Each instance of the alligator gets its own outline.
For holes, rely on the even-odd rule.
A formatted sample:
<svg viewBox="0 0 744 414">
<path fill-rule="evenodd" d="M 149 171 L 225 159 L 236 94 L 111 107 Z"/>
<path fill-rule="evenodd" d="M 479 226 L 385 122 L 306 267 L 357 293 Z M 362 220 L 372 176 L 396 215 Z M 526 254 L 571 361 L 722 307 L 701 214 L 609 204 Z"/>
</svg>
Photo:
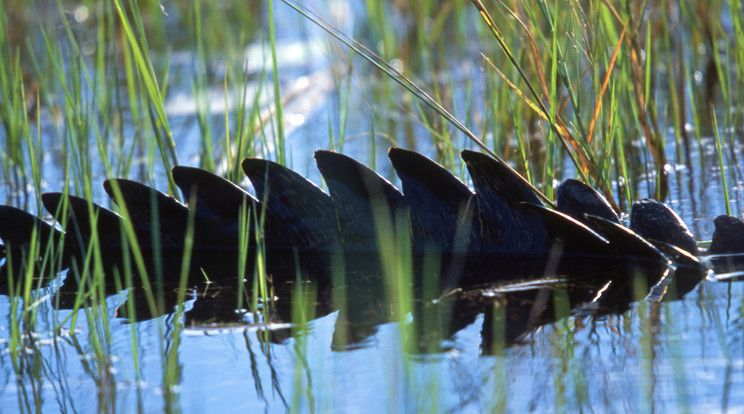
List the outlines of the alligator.
<svg viewBox="0 0 744 414">
<path fill-rule="evenodd" d="M 460 314 L 473 315 L 463 309 L 483 311 L 483 306 L 463 305 L 462 298 L 493 296 L 512 301 L 521 314 L 534 307 L 539 293 L 557 288 L 568 290 L 571 307 L 584 303 L 598 303 L 618 311 L 634 299 L 635 285 L 672 287 L 679 298 L 707 275 L 709 265 L 699 260 L 700 250 L 683 220 L 664 204 L 647 198 L 633 204 L 628 228 L 600 193 L 576 179 L 567 179 L 558 188 L 555 204 L 541 200 L 541 195 L 504 161 L 467 149 L 460 154 L 472 181 L 474 192 L 442 166 L 416 152 L 392 147 L 388 156 L 401 182 L 402 192 L 369 168 L 347 156 L 326 150 L 315 151 L 315 160 L 328 189 L 327 193 L 294 171 L 267 159 L 245 158 L 241 167 L 255 190 L 255 196 L 235 184 L 209 172 L 194 167 L 174 166 L 171 175 L 187 204 L 143 184 L 121 178 L 105 180 L 104 189 L 119 208 L 119 213 L 66 193 L 43 193 L 40 200 L 59 225 L 58 227 L 13 206 L 0 206 L 0 236 L 3 274 L 24 275 L 26 264 L 54 267 L 35 271 L 53 273 L 67 268 L 80 270 L 95 245 L 106 275 L 120 275 L 129 268 L 165 286 L 176 287 L 184 270 L 190 286 L 206 280 L 226 284 L 257 274 L 266 275 L 277 289 L 302 281 L 316 283 L 320 290 L 344 288 L 352 292 L 380 289 L 385 272 L 396 272 L 397 264 L 408 263 L 417 298 L 439 298 L 457 290 Z M 721 216 L 715 219 L 715 231 L 708 255 L 744 252 L 744 223 L 735 217 Z M 532 314 L 515 332 L 520 333 L 552 319 L 550 311 L 536 319 Z M 63 285 L 76 292 L 77 277 L 68 276 Z M 548 310 L 551 299 L 540 303 Z M 54 260 L 41 259 L 52 252 Z M 11 277 L 2 276 L 0 285 Z"/>
</svg>

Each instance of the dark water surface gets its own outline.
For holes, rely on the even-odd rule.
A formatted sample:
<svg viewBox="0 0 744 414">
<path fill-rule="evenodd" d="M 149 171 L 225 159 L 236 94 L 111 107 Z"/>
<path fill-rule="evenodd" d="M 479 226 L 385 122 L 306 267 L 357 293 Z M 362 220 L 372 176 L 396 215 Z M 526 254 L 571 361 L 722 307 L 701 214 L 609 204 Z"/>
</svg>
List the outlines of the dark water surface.
<svg viewBox="0 0 744 414">
<path fill-rule="evenodd" d="M 607 316 L 575 315 L 537 329 L 515 345 L 490 353 L 481 346 L 485 315 L 479 314 L 449 338 L 436 343 L 437 353 L 404 351 L 410 315 L 400 322 L 371 323 L 368 336 L 341 348 L 333 343 L 342 313 L 336 310 L 312 320 L 294 337 L 288 324 L 263 324 L 249 314 L 233 324 L 182 327 L 182 317 L 171 314 L 132 323 L 114 313 L 126 298 L 126 292 L 108 297 L 105 306 L 78 311 L 74 326 L 70 325 L 71 310 L 56 310 L 53 304 L 57 283 L 36 292 L 37 296 L 28 301 L 0 294 L 0 412 L 153 412 L 166 411 L 285 412 L 485 412 L 506 410 L 514 412 L 579 411 L 617 412 L 744 411 L 744 282 L 715 281 L 714 274 L 680 300 L 662 302 L 638 301 L 621 314 Z M 321 181 L 311 156 L 314 150 L 329 147 L 329 123 L 337 132 L 344 92 L 336 89 L 331 68 L 337 63 L 338 53 L 322 32 L 280 4 L 277 9 L 279 64 L 283 87 L 300 91 L 286 106 L 288 165 L 317 184 Z M 425 127 L 392 114 L 356 83 L 380 81 L 357 61 L 350 94 L 348 127 L 343 151 L 390 178 L 395 179 L 385 153 L 391 145 L 415 149 L 436 159 L 436 150 L 428 139 L 412 141 L 411 136 L 427 136 Z M 666 131 L 670 195 L 666 201 L 687 223 L 699 241 L 711 239 L 714 217 L 725 212 L 714 138 L 690 141 L 688 153 L 676 143 L 673 131 Z M 171 89 L 166 103 L 181 164 L 199 165 L 201 152 L 191 82 L 193 51 L 178 49 L 172 52 Z M 41 140 L 47 142 L 43 190 L 56 192 L 61 188 L 63 167 L 52 126 L 43 124 Z M 453 84 L 471 87 L 473 95 L 483 97 L 481 60 L 463 51 L 467 58 L 458 62 L 451 75 Z M 10 333 L 18 305 L 36 308 L 36 320 L 21 344 L 11 344 Z M 724 159 L 735 213 L 743 205 L 742 166 L 727 155 Z M 215 137 L 224 134 L 224 85 L 219 80 L 210 85 Z M 362 5 L 337 2 L 348 8 L 348 15 L 340 12 L 338 24 L 346 31 L 353 34 Z M 254 76 L 261 71 L 264 45 L 256 41 L 248 46 L 248 65 Z M 135 167 L 132 178 L 166 189 L 165 172 L 157 169 L 149 176 Z M 33 195 L 21 195 L 8 183 L 0 187 L 0 197 L 14 203 L 28 196 L 28 211 L 36 211 Z M 631 184 L 638 199 L 651 193 L 642 164 L 636 166 L 638 179 Z M 370 139 L 371 113 L 392 126 Z M 726 139 L 723 150 L 727 154 L 741 154 L 741 142 Z M 453 97 L 454 114 L 465 114 L 465 94 Z M 94 201 L 109 205 L 101 187 L 94 189 Z M 271 145 L 258 143 L 257 154 L 273 156 Z M 454 145 L 460 149 L 474 146 L 463 137 L 455 136 Z M 186 307 L 187 313 L 199 303 L 190 294 Z M 94 169 L 94 183 L 105 179 L 103 170 Z M 11 346 L 21 350 L 18 358 L 11 356 Z M 104 319 L 91 316 L 95 311 L 105 314 Z M 268 94 L 261 108 L 269 106 Z M 567 176 L 573 170 L 566 161 Z"/>
</svg>

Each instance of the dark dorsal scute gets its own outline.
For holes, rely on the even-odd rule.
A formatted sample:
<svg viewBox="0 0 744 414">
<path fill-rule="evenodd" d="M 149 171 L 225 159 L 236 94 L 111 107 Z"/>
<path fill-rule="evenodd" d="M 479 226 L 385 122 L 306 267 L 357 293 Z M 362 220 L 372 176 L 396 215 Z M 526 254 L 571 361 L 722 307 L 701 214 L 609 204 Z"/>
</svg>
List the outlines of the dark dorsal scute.
<svg viewBox="0 0 744 414">
<path fill-rule="evenodd" d="M 48 223 L 33 215 L 15 207 L 0 205 L 0 239 L 4 242 L 6 256 L 12 256 L 16 262 L 22 259 L 22 253 L 29 250 L 32 239 L 32 235 L 36 233 L 36 238 L 40 243 L 37 253 L 42 254 L 49 248 L 49 243 L 54 243 L 55 245 L 61 241 L 62 233 Z"/>
<path fill-rule="evenodd" d="M 708 252 L 711 254 L 721 254 L 744 253 L 744 222 L 738 218 L 725 215 L 720 215 L 714 219 L 714 223 L 715 229 L 713 235 L 711 244 Z"/>
<path fill-rule="evenodd" d="M 158 231 L 161 248 L 183 248 L 188 221 L 188 211 L 187 207 L 173 198 L 159 191 L 140 183 L 125 179 L 109 179 L 104 182 L 104 189 L 114 202 L 121 207 L 125 207 L 129 218 L 139 241 L 140 245 L 145 247 L 152 246 L 154 231 Z M 157 214 L 151 209 L 153 205 L 156 209 Z"/>
<path fill-rule="evenodd" d="M 122 245 L 121 217 L 116 213 L 80 197 L 56 193 L 43 193 L 40 198 L 46 210 L 55 217 L 57 221 L 65 225 L 65 243 L 72 243 L 77 247 L 85 249 L 93 236 L 94 232 L 97 232 L 98 244 L 103 248 L 118 248 Z M 64 206 L 66 202 L 66 217 L 62 217 Z"/>
<path fill-rule="evenodd" d="M 338 215 L 339 226 L 344 244 L 348 248 L 364 248 L 376 246 L 376 232 L 387 226 L 395 227 L 395 217 L 406 213 L 406 205 L 400 192 L 389 182 L 367 167 L 347 156 L 329 151 L 316 151 L 314 155 L 318 167 L 326 183 Z"/>
<path fill-rule="evenodd" d="M 476 190 L 477 209 L 480 228 L 476 228 L 478 242 L 483 253 L 493 252 L 502 253 L 520 253 L 540 255 L 546 254 L 549 247 L 547 230 L 539 213 L 523 205 L 523 203 L 542 205 L 541 201 L 534 192 L 515 171 L 502 161 L 474 151 L 464 150 L 461 155 L 466 164 Z"/>
<path fill-rule="evenodd" d="M 643 199 L 634 203 L 632 207 L 630 229 L 642 237 L 651 241 L 657 240 L 663 242 L 676 246 L 695 256 L 698 252 L 697 246 L 692 234 L 680 217 L 672 210 L 664 204 L 658 201 L 650 199 Z"/>
<path fill-rule="evenodd" d="M 258 202 L 251 194 L 233 183 L 219 176 L 199 168 L 183 166 L 175 166 L 172 170 L 172 176 L 176 184 L 181 190 L 187 203 L 194 197 L 197 208 L 202 208 L 221 218 L 238 220 L 240 213 L 240 209 L 245 202 L 250 206 Z"/>
<path fill-rule="evenodd" d="M 644 260 L 655 261 L 662 263 L 667 263 L 668 259 L 654 246 L 640 235 L 632 230 L 627 228 L 622 225 L 598 216 L 587 215 L 587 218 L 593 222 L 600 230 L 602 236 L 610 242 L 613 249 L 618 256 L 627 256 L 628 260 L 640 259 Z"/>
<path fill-rule="evenodd" d="M 607 219 L 616 223 L 620 223 L 620 219 L 607 200 L 598 192 L 593 188 L 580 181 L 573 179 L 567 179 L 558 187 L 557 191 L 556 208 L 560 211 L 583 223 L 593 227 L 591 221 L 586 218 L 585 214 L 589 214 Z"/>
<path fill-rule="evenodd" d="M 591 227 L 560 211 L 547 208 L 545 206 L 528 203 L 523 204 L 538 213 L 543 218 L 543 222 L 550 235 L 550 239 L 559 241 L 563 244 L 561 250 L 565 253 L 603 255 L 612 254 L 613 250 L 610 242 L 599 234 Z"/>
<path fill-rule="evenodd" d="M 472 223 L 472 205 L 475 196 L 465 185 L 442 166 L 418 153 L 398 148 L 390 148 L 388 155 L 401 181 L 405 200 L 410 212 L 414 241 L 421 247 L 432 246 L 446 252 L 450 251 L 460 242 L 466 249 Z M 457 240 L 457 234 L 463 235 Z"/>
<path fill-rule="evenodd" d="M 639 292 L 647 293 L 649 288 L 656 285 L 667 277 L 671 268 L 672 261 L 651 243 L 638 234 L 622 225 L 598 216 L 586 215 L 599 228 L 602 234 L 610 243 L 615 252 L 616 260 L 605 256 L 600 263 L 612 277 L 608 288 L 604 289 L 596 301 L 604 306 L 619 306 L 624 309 L 631 299 Z M 625 272 L 625 278 L 619 276 Z"/>
<path fill-rule="evenodd" d="M 237 248 L 239 242 L 241 222 L 241 212 L 244 207 L 246 216 L 242 220 L 250 220 L 251 215 L 257 207 L 258 201 L 246 191 L 224 178 L 198 168 L 182 166 L 175 166 L 172 170 L 172 175 L 175 183 L 181 190 L 189 206 L 194 208 L 195 236 L 196 243 L 223 246 Z M 249 224 L 244 224 L 249 230 L 255 227 Z M 195 205 L 191 206 L 192 200 Z"/>
<path fill-rule="evenodd" d="M 266 238 L 267 248 L 310 250 L 317 249 L 333 249 L 338 242 L 338 235 L 332 201 L 328 195 L 315 185 L 297 173 L 277 163 L 263 159 L 245 158 L 242 163 L 243 170 L 255 189 L 258 201 L 264 208 L 256 208 L 256 219 L 260 222 L 260 217 L 265 214 L 265 220 L 263 228 Z"/>
</svg>

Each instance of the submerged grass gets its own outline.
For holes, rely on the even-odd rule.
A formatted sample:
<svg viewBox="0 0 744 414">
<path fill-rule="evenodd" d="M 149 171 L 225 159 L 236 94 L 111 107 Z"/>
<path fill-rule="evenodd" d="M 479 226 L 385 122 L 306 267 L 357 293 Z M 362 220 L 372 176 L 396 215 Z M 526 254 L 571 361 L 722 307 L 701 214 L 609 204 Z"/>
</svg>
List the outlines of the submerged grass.
<svg viewBox="0 0 744 414">
<path fill-rule="evenodd" d="M 736 152 L 744 111 L 740 98 L 744 92 L 744 11 L 738 1 L 715 1 L 703 6 L 686 3 L 621 1 L 557 3 L 540 0 L 480 2 L 424 1 L 412 9 L 396 1 L 365 1 L 367 30 L 346 34 L 324 19 L 327 10 L 309 10 L 301 2 L 285 1 L 344 45 L 347 62 L 339 77 L 338 115 L 328 115 L 329 146 L 343 152 L 359 135 L 368 135 L 369 163 L 374 169 L 382 135 L 400 146 L 425 148 L 458 176 L 464 176 L 457 150 L 475 145 L 511 163 L 550 202 L 555 181 L 575 175 L 598 187 L 624 212 L 642 195 L 666 199 L 669 176 L 664 124 L 673 127 L 677 149 L 713 136 L 727 214 L 733 207 Z M 223 8 L 196 1 L 183 6 L 120 0 L 80 6 L 72 15 L 58 2 L 56 11 L 32 23 L 16 19 L 24 6 L 11 1 L 0 5 L 0 116 L 2 123 L 1 179 L 6 202 L 42 214 L 38 195 L 49 188 L 95 200 L 99 178 L 125 175 L 159 185 L 178 196 L 168 169 L 184 160 L 177 150 L 182 141 L 167 107 L 172 96 L 182 92 L 171 58 L 184 46 L 175 44 L 161 7 L 182 18 L 192 56 L 191 93 L 195 96 L 199 165 L 240 182 L 240 159 L 260 155 L 288 165 L 293 152 L 282 95 L 282 37 L 277 28 L 278 1 L 266 2 L 268 20 L 263 22 L 261 6 L 224 3 Z M 391 320 L 399 322 L 400 353 L 389 382 L 390 408 L 442 409 L 447 402 L 426 399 L 442 386 L 432 379 L 419 391 L 407 354 L 416 353 L 426 328 L 442 321 L 407 319 L 415 307 L 406 219 L 388 223 L 377 217 L 379 245 L 383 247 L 385 295 L 389 300 Z M 65 330 L 75 339 L 80 317 L 86 321 L 88 369 L 101 391 L 99 411 L 116 411 L 117 398 L 111 316 L 98 235 L 94 236 L 80 267 L 66 273 L 80 284 L 69 315 L 54 323 L 54 336 Z M 48 299 L 36 272 L 56 274 L 58 246 L 50 246 L 39 263 L 6 263 L 26 267 L 20 278 L 9 277 L 9 354 L 17 377 L 34 376 L 24 355 L 38 329 L 40 304 L 62 298 Z M 122 244 L 131 254 L 114 278 L 115 290 L 128 292 L 119 305 L 132 321 L 144 312 L 156 316 L 170 311 L 162 281 L 162 263 L 156 262 L 151 275 L 131 224 L 124 225 Z M 588 401 L 586 374 L 573 351 L 576 342 L 569 321 L 555 327 L 552 409 L 569 410 Z M 237 266 L 255 277 L 246 285 L 238 274 L 237 309 L 248 308 L 256 323 L 269 323 L 274 295 L 261 252 L 261 239 L 249 240 L 250 228 L 262 229 L 263 213 L 245 210 L 241 223 L 241 246 L 259 245 L 255 269 L 248 269 L 245 256 Z M 299 282 L 292 316 L 297 362 L 294 381 L 298 391 L 285 406 L 299 411 L 316 406 L 318 384 L 313 382 L 307 340 L 316 292 Z M 174 315 L 160 326 L 162 401 L 167 410 L 179 406 L 178 387 L 183 381 L 179 350 L 182 344 L 184 303 L 188 293 L 186 269 L 179 278 Z M 654 330 L 644 305 L 640 307 L 642 371 L 653 376 Z M 500 387 L 488 404 L 500 410 L 508 407 L 508 364 L 499 358 L 493 369 Z M 128 337 L 134 381 L 143 379 L 140 333 L 132 322 Z M 258 73 L 248 71 L 245 43 L 262 42 L 265 62 Z M 362 126 L 354 124 L 356 93 L 375 100 Z M 216 121 L 208 97 L 215 86 L 224 93 L 225 114 Z M 642 384 L 638 407 L 653 408 L 654 384 Z M 341 265 L 332 267 L 335 286 L 351 285 Z M 503 309 L 494 309 L 493 332 L 505 332 Z M 268 332 L 258 333 L 267 361 L 272 358 Z M 222 23 L 241 30 L 225 39 L 214 26 Z M 17 399 L 41 404 L 35 389 Z M 501 356 L 505 346 L 497 337 L 489 351 Z M 333 293 L 335 304 L 351 301 L 341 289 Z M 644 189 L 635 182 L 641 173 L 653 184 Z M 146 311 L 130 299 L 142 293 Z M 263 23 L 268 39 L 252 31 Z M 94 16 L 92 23 L 77 15 L 84 11 Z M 483 70 L 462 69 L 462 61 Z M 56 217 L 67 217 L 65 202 Z M 363 69 L 369 61 L 379 74 Z M 349 343 L 340 329 L 338 343 Z M 379 86 L 356 86 L 357 80 Z M 156 231 L 152 245 L 161 245 Z M 126 207 L 116 210 L 126 219 Z M 190 246 L 182 263 L 189 263 Z M 680 397 L 681 409 L 690 402 Z"/>
</svg>

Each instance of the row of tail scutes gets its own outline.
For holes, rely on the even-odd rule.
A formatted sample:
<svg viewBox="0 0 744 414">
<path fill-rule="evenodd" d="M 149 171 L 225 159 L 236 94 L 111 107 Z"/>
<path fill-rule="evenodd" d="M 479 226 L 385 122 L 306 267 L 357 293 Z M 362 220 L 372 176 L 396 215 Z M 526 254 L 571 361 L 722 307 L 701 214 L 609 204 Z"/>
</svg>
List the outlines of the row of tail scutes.
<svg viewBox="0 0 744 414">
<path fill-rule="evenodd" d="M 223 260 L 237 263 L 238 245 L 252 252 L 261 243 L 264 253 L 278 257 L 304 256 L 325 262 L 313 268 L 326 270 L 315 279 L 329 282 L 327 256 L 343 251 L 349 257 L 390 250 L 380 232 L 409 237 L 411 252 L 442 255 L 441 265 L 447 268 L 447 285 L 473 285 L 522 276 L 527 267 L 531 276 L 562 269 L 587 257 L 618 263 L 649 264 L 653 270 L 669 264 L 669 258 L 636 232 L 619 224 L 619 219 L 599 193 L 576 180 L 566 180 L 558 190 L 558 209 L 545 207 L 535 189 L 503 161 L 467 149 L 460 154 L 473 182 L 474 192 L 441 165 L 413 151 L 393 147 L 388 155 L 401 183 L 403 192 L 372 170 L 347 156 L 329 151 L 317 151 L 314 158 L 328 188 L 328 194 L 293 170 L 266 159 L 246 158 L 241 167 L 255 190 L 255 197 L 238 186 L 218 176 L 196 168 L 177 166 L 172 169 L 173 180 L 182 192 L 187 204 L 145 185 L 125 179 L 109 179 L 103 186 L 124 216 L 76 197 L 55 193 L 44 194 L 41 201 L 60 223 L 65 224 L 65 237 L 82 251 L 96 230 L 101 246 L 116 246 L 124 238 L 122 220 L 127 219 L 142 247 L 177 252 L 185 245 L 188 227 L 193 226 L 195 267 L 210 257 L 205 252 L 232 254 Z M 26 244 L 32 227 L 60 238 L 62 233 L 35 217 L 4 207 L 0 214 L 0 236 L 8 246 Z M 646 233 L 655 221 L 641 218 L 642 230 Z M 685 229 L 681 227 L 672 229 L 675 234 Z M 394 234 L 405 228 L 404 235 Z"/>
</svg>

